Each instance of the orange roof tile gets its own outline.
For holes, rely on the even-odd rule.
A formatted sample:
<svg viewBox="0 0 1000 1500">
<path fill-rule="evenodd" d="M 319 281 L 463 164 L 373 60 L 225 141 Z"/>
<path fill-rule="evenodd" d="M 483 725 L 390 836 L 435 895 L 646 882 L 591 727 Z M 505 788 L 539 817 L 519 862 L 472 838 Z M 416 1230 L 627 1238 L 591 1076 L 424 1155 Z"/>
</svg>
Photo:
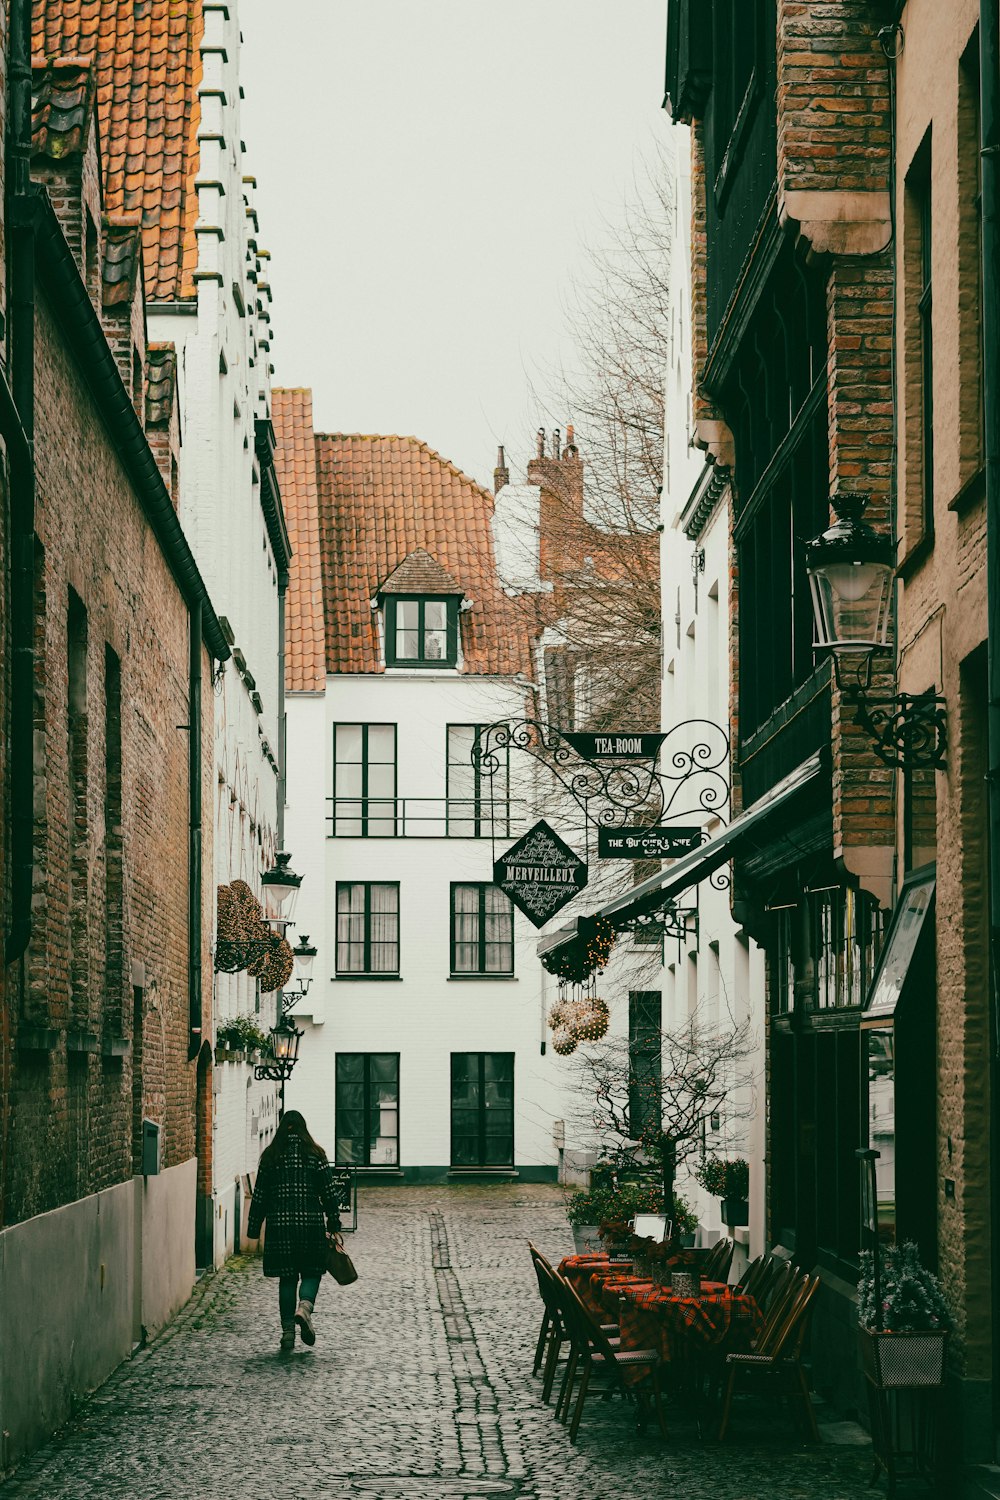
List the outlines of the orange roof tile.
<svg viewBox="0 0 1000 1500">
<path fill-rule="evenodd" d="M 384 670 L 372 600 L 400 566 L 403 579 L 418 576 L 443 593 L 442 578 L 474 602 L 460 620 L 464 671 L 479 675 L 510 675 L 530 668 L 527 622 L 517 602 L 504 595 L 496 573 L 491 523 L 494 497 L 416 437 L 316 434 L 312 478 L 304 470 L 302 453 L 311 404 L 309 391 L 274 391 L 273 418 L 279 445 L 277 464 L 293 547 L 287 614 L 289 687 L 317 691 L 316 660 L 307 665 L 304 644 L 315 640 L 319 607 L 325 619 L 325 671 L 332 673 L 377 673 Z M 295 588 L 296 568 L 306 569 L 310 584 Z M 312 562 L 302 556 L 321 564 L 321 586 L 313 582 Z"/>
<path fill-rule="evenodd" d="M 201 0 L 33 0 L 32 51 L 45 57 L 95 61 L 105 207 L 110 216 L 141 210 L 146 299 L 166 301 L 194 296 L 197 252 L 194 230 L 198 206 L 194 183 L 198 166 L 198 90 L 201 74 L 200 45 L 204 31 Z"/>
<path fill-rule="evenodd" d="M 380 586 L 379 594 L 461 595 L 463 591 L 454 578 L 423 548 L 417 548 L 406 557 Z"/>
<path fill-rule="evenodd" d="M 315 451 L 311 391 L 301 389 L 272 391 L 272 418 L 277 440 L 275 463 L 292 550 L 285 609 L 286 629 L 286 687 L 293 692 L 323 692 L 326 675 L 324 611 Z"/>
</svg>

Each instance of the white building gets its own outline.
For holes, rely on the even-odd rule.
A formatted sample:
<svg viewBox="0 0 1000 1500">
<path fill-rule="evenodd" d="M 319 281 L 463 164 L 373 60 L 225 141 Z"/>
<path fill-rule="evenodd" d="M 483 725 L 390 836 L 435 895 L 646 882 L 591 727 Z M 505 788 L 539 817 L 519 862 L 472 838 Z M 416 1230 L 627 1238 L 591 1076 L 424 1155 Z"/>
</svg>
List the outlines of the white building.
<svg viewBox="0 0 1000 1500">
<path fill-rule="evenodd" d="M 233 652 L 216 686 L 214 806 L 203 811 L 214 819 L 214 869 L 203 873 L 214 909 L 216 887 L 241 878 L 259 895 L 261 873 L 272 865 L 279 844 L 278 785 L 283 682 L 281 627 L 289 549 L 273 462 L 273 435 L 270 424 L 270 291 L 267 278 L 268 254 L 259 247 L 252 178 L 246 172 L 240 124 L 240 31 L 238 5 L 201 5 L 200 78 L 187 126 L 198 143 L 197 216 L 186 238 L 184 260 L 171 293 L 149 303 L 149 333 L 154 344 L 174 346 L 180 407 L 179 514 Z M 219 1263 L 234 1250 L 246 1210 L 248 1180 L 276 1123 L 275 1085 L 255 1082 L 249 1060 L 213 1064 L 207 1045 L 199 1069 L 199 1114 L 211 1112 L 211 1190 L 199 1183 L 198 1261 Z M 213 1029 L 205 1042 L 213 1042 L 219 1021 L 250 1015 L 265 1033 L 275 1016 L 275 996 L 261 996 L 258 983 L 246 974 L 214 974 Z"/>
<path fill-rule="evenodd" d="M 671 270 L 672 310 L 666 399 L 661 564 L 664 678 L 662 699 L 663 727 L 668 731 L 687 720 L 702 719 L 729 729 L 729 469 L 709 463 L 691 443 L 690 153 L 685 126 L 672 131 L 674 194 Z M 697 892 L 698 923 L 682 946 L 668 955 L 663 984 L 664 1030 L 681 1025 L 696 1009 L 709 1025 L 736 1028 L 749 1020 L 755 1048 L 745 1067 L 755 1084 L 737 1093 L 705 1136 L 705 1152 L 724 1158 L 744 1157 L 750 1165 L 750 1225 L 736 1237 L 746 1239 L 751 1257 L 762 1252 L 764 1229 L 764 954 L 734 921 L 726 865 L 683 896 L 690 903 Z M 697 1156 L 678 1175 L 678 1190 L 697 1210 L 704 1240 L 715 1240 L 722 1229 L 720 1201 L 699 1188 L 690 1169 Z M 710 839 L 721 831 L 724 822 L 708 819 L 704 828 Z M 731 803 L 722 811 L 726 824 L 734 817 Z"/>
<path fill-rule="evenodd" d="M 312 986 L 293 1013 L 304 1034 L 287 1096 L 337 1161 L 374 1173 L 420 1181 L 470 1173 L 552 1180 L 559 1166 L 560 1073 L 547 1040 L 534 929 L 492 883 L 494 859 L 529 825 L 523 791 L 531 782 L 514 760 L 490 781 L 471 760 L 476 727 L 524 716 L 528 653 L 526 621 L 497 584 L 491 532 L 493 498 L 417 438 L 313 435 L 310 392 L 280 390 L 274 394 L 278 456 L 294 551 L 288 603 L 288 758 L 286 834 L 303 880 L 296 921 L 318 949 Z"/>
</svg>

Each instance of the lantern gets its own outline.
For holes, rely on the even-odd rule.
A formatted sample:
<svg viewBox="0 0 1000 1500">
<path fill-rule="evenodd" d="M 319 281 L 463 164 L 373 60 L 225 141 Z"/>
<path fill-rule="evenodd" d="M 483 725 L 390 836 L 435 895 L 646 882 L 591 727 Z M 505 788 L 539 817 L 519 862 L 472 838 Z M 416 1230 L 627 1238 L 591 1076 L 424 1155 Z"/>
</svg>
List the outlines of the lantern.
<svg viewBox="0 0 1000 1500">
<path fill-rule="evenodd" d="M 841 657 L 852 657 L 869 671 L 872 655 L 890 650 L 888 638 L 892 601 L 892 582 L 894 574 L 894 546 L 890 537 L 869 525 L 862 517 L 869 497 L 855 494 L 841 494 L 832 502 L 838 519 L 826 531 L 806 544 L 806 569 L 810 580 L 815 624 L 815 648 L 833 653 L 836 667 Z"/>
</svg>

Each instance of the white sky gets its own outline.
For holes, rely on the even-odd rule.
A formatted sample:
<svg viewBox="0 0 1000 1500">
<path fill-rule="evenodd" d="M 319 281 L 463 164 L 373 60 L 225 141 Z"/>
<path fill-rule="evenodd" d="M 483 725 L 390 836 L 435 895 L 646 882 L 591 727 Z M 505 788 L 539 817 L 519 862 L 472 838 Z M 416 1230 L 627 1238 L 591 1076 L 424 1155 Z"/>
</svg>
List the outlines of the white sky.
<svg viewBox="0 0 1000 1500">
<path fill-rule="evenodd" d="M 312 386 L 317 430 L 414 433 L 490 488 L 497 443 L 505 441 L 516 481 L 538 425 L 563 426 L 572 413 L 538 411 L 555 368 L 573 359 L 565 309 L 573 279 L 587 275 L 586 242 L 602 238 L 603 223 L 618 220 L 641 156 L 671 127 L 662 110 L 666 0 L 239 0 L 243 53 L 243 129 L 249 170 L 257 177 L 261 244 L 271 250 L 275 383 Z"/>
</svg>

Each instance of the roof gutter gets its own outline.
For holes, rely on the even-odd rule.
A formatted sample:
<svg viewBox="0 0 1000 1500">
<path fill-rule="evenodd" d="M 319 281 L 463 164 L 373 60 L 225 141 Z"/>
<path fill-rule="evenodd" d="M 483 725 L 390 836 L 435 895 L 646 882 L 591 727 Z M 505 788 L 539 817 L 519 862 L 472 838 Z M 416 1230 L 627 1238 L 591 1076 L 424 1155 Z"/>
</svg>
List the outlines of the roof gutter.
<svg viewBox="0 0 1000 1500">
<path fill-rule="evenodd" d="M 189 610 L 200 612 L 203 642 L 217 661 L 227 660 L 231 652 L 194 557 L 131 400 L 126 391 L 103 328 L 44 188 L 32 183 L 29 196 L 15 201 L 15 227 L 33 230 L 39 273 L 67 340 L 104 421 L 124 469 Z"/>
</svg>

